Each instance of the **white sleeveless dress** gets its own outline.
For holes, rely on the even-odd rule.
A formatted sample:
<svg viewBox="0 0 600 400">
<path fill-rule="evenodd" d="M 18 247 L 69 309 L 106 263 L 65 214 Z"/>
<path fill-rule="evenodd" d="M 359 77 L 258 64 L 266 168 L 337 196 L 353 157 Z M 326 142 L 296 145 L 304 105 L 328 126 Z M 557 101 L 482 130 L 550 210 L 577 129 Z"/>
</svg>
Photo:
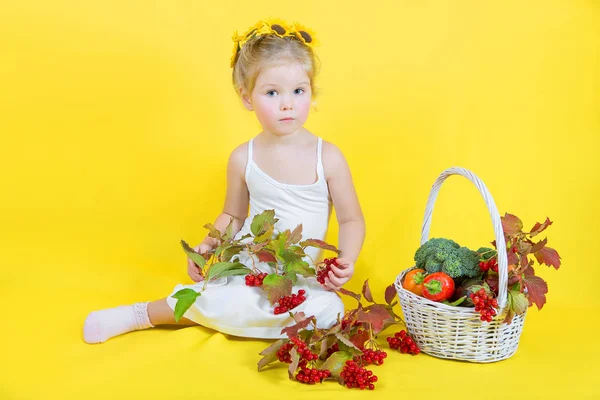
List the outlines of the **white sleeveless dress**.
<svg viewBox="0 0 600 400">
<path fill-rule="evenodd" d="M 268 209 L 274 209 L 279 220 L 275 225 L 276 231 L 292 230 L 301 222 L 303 226 L 303 239 L 311 238 L 324 240 L 331 212 L 331 202 L 322 162 L 322 139 L 318 137 L 317 156 L 317 181 L 309 185 L 294 185 L 282 183 L 272 178 L 259 168 L 253 160 L 253 138 L 248 144 L 248 160 L 245 172 L 245 177 L 249 193 L 250 213 L 236 239 L 250 232 L 250 225 L 254 216 Z M 269 304 L 266 294 L 260 287 L 247 287 L 243 276 L 228 277 L 225 284 L 210 285 L 183 316 L 203 326 L 236 336 L 271 339 L 285 337 L 281 332 L 284 327 L 293 324 L 293 319 L 286 313 L 277 315 L 273 313 L 274 307 Z M 314 278 L 299 278 L 293 292 L 305 289 L 306 301 L 291 311 L 295 312 L 302 311 L 307 316 L 315 315 L 318 328 L 328 328 L 337 321 L 338 313 L 342 318 L 344 311 L 343 304 L 337 293 L 325 290 Z M 180 290 L 188 287 L 200 292 L 203 282 L 190 285 L 177 285 L 166 301 L 173 310 L 177 300 L 171 296 Z M 320 249 L 310 247 L 305 250 L 316 262 L 323 254 Z M 267 263 L 260 262 L 255 258 L 255 264 L 261 271 L 269 273 L 274 272 Z M 252 261 L 248 253 L 242 252 L 238 260 L 248 266 L 252 266 Z M 312 263 L 307 256 L 306 261 Z"/>
</svg>

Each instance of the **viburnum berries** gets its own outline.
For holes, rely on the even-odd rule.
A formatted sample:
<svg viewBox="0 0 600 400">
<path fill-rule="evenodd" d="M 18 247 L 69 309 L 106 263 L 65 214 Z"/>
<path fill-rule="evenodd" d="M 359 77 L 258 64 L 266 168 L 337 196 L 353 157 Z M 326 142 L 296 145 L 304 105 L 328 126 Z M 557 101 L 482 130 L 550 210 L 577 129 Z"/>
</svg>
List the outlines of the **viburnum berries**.
<svg viewBox="0 0 600 400">
<path fill-rule="evenodd" d="M 470 297 L 473 302 L 475 306 L 475 311 L 479 312 L 481 316 L 480 318 L 482 322 L 483 321 L 491 322 L 493 318 L 496 314 L 496 310 L 494 309 L 498 307 L 497 299 L 490 296 L 483 288 L 475 293 L 470 294 Z"/>
<path fill-rule="evenodd" d="M 326 266 L 322 268 L 318 271 L 317 276 L 317 281 L 322 284 L 326 283 L 325 282 L 325 279 L 328 275 L 329 271 L 331 271 L 331 265 L 339 266 L 338 265 L 337 260 L 334 258 L 325 258 L 323 261 L 325 265 Z"/>
<path fill-rule="evenodd" d="M 343 380 L 343 384 L 348 388 L 356 388 L 374 390 L 374 384 L 379 379 L 371 371 L 359 366 L 354 360 L 347 360 L 340 376 Z"/>
<path fill-rule="evenodd" d="M 416 355 L 420 353 L 420 350 L 414 340 L 404 329 L 400 331 L 395 333 L 393 337 L 388 337 L 387 340 L 391 348 L 397 350 L 399 349 L 401 353 L 408 353 L 412 355 Z"/>
<path fill-rule="evenodd" d="M 262 286 L 264 278 L 269 274 L 265 273 L 260 273 L 258 274 L 249 274 L 245 276 L 245 282 L 246 286 L 255 286 L 257 287 Z"/>
<path fill-rule="evenodd" d="M 358 362 L 362 362 L 362 365 L 371 365 L 369 364 L 378 365 L 382 365 L 387 355 L 386 351 L 378 350 L 364 349 L 362 355 L 354 356 L 354 360 Z"/>
<path fill-rule="evenodd" d="M 331 376 L 331 372 L 328 370 L 320 370 L 316 368 L 303 368 L 296 374 L 296 380 L 300 382 L 309 384 L 322 383 L 323 379 L 325 379 Z"/>
<path fill-rule="evenodd" d="M 300 289 L 297 294 L 293 294 L 290 296 L 285 296 L 280 298 L 278 302 L 279 305 L 274 308 L 274 314 L 280 314 L 285 313 L 303 303 L 306 299 L 305 294 L 305 290 Z"/>
<path fill-rule="evenodd" d="M 482 272 L 485 272 L 491 269 L 494 272 L 498 272 L 498 269 L 497 258 L 493 257 L 486 261 L 480 261 L 479 263 L 479 267 Z"/>
</svg>

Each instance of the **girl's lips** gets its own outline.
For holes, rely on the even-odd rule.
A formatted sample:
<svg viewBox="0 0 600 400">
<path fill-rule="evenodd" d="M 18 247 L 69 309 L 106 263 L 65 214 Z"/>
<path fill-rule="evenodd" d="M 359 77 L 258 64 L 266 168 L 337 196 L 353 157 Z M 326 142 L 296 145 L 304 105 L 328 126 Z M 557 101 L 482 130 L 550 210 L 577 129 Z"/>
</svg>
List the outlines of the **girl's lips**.
<svg viewBox="0 0 600 400">
<path fill-rule="evenodd" d="M 292 118 L 282 118 L 284 119 L 280 119 L 280 121 L 291 121 L 294 119 Z"/>
</svg>

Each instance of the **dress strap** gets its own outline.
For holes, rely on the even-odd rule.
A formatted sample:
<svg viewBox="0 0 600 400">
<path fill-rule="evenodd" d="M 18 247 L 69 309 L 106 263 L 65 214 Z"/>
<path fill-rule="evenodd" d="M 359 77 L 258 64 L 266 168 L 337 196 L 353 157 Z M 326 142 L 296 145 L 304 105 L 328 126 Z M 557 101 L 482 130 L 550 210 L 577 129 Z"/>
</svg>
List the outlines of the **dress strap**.
<svg viewBox="0 0 600 400">
<path fill-rule="evenodd" d="M 250 166 L 253 162 L 253 142 L 254 138 L 252 138 L 248 143 L 248 158 L 246 167 L 245 172 L 245 179 L 247 183 L 248 181 L 248 176 L 250 168 Z"/>
<path fill-rule="evenodd" d="M 325 176 L 324 169 L 322 161 L 322 138 L 318 136 L 317 160 L 317 164 L 318 180 L 323 181 L 325 181 Z"/>
</svg>

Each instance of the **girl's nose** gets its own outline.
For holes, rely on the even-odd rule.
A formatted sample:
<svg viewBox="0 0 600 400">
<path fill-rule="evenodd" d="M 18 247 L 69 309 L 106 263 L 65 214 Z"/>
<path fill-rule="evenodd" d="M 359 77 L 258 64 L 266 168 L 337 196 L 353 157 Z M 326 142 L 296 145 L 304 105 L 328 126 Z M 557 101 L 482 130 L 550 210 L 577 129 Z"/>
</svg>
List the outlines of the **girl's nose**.
<svg viewBox="0 0 600 400">
<path fill-rule="evenodd" d="M 286 98 L 284 97 L 281 102 L 280 107 L 281 110 L 284 111 L 288 111 L 293 109 L 292 101 L 290 98 Z"/>
</svg>

